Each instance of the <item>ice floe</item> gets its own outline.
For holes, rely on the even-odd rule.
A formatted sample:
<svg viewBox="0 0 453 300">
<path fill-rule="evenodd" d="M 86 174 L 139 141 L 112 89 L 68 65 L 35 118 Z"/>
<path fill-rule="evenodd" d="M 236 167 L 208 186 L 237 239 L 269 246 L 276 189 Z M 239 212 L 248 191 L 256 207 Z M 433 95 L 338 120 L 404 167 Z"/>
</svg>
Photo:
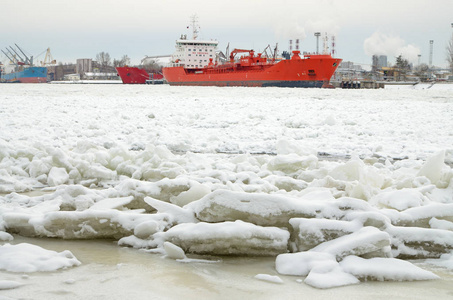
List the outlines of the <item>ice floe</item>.
<svg viewBox="0 0 453 300">
<path fill-rule="evenodd" d="M 37 246 L 25 243 L 14 245 L 8 243 L 0 246 L 0 270 L 5 270 L 11 272 L 15 272 L 26 273 L 44 271 L 48 272 L 80 265 L 80 261 L 68 250 L 58 253 L 54 251 L 44 249 Z"/>
<path fill-rule="evenodd" d="M 62 109 L 73 112 L 73 117 L 44 105 L 35 111 L 24 107 L 26 117 L 14 115 L 14 102 L 8 101 L 11 107 L 2 108 L 0 150 L 0 269 L 15 272 L 51 271 L 79 265 L 79 261 L 68 251 L 56 253 L 25 244 L 11 245 L 14 235 L 67 239 L 113 239 L 121 245 L 159 254 L 178 261 L 191 262 L 191 256 L 275 256 L 275 271 L 282 275 L 305 277 L 304 282 L 320 289 L 359 283 L 365 280 L 431 280 L 439 277 L 423 268 L 424 264 L 451 269 L 453 245 L 453 161 L 452 134 L 444 132 L 451 123 L 451 102 L 431 99 L 427 108 L 423 99 L 401 103 L 383 92 L 390 99 L 382 100 L 379 93 L 370 91 L 373 99 L 342 99 L 344 107 L 339 111 L 313 97 L 318 96 L 307 90 L 309 101 L 305 101 L 287 90 L 256 90 L 271 106 L 255 105 L 253 114 L 237 110 L 233 113 L 222 108 L 227 102 L 202 94 L 203 101 L 173 102 L 175 91 L 163 87 L 159 105 L 150 103 L 112 110 L 104 103 L 105 115 L 97 115 L 87 107 L 85 116 L 76 117 L 77 109 L 62 103 Z M 277 283 L 286 281 L 275 275 L 257 274 L 256 279 Z M 41 123 L 42 112 L 53 111 L 52 123 Z M 341 92 L 322 91 L 328 97 L 351 97 Z M 285 105 L 275 105 L 273 97 L 282 98 L 281 92 L 286 96 Z M 439 112 L 441 126 L 429 118 L 433 111 Z M 230 89 L 237 99 L 250 90 Z M 294 112 L 301 108 L 301 100 L 307 107 L 306 117 Z M 28 104 L 29 99 L 17 97 L 15 102 Z M 397 114 L 402 105 L 411 112 Z M 378 116 L 373 116 L 373 111 L 384 111 Z M 422 114 L 418 112 L 421 108 L 431 111 Z M 321 116 L 317 116 L 324 109 L 330 110 Z M 208 89 L 221 95 L 222 90 Z M 207 103 L 213 107 L 206 112 Z M 7 287 L 15 284 L 2 282 Z"/>
</svg>

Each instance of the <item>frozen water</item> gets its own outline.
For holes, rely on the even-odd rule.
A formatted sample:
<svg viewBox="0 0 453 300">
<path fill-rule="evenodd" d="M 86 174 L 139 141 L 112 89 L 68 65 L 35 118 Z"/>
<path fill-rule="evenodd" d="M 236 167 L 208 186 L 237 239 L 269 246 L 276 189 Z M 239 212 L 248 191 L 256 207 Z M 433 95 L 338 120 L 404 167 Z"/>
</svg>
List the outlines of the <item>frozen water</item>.
<svg viewBox="0 0 453 300">
<path fill-rule="evenodd" d="M 260 280 L 267 281 L 274 283 L 283 283 L 283 281 L 280 277 L 267 274 L 259 274 L 255 276 L 255 278 Z"/>
<path fill-rule="evenodd" d="M 21 286 L 22 284 L 18 282 L 14 281 L 6 280 L 0 280 L 0 290 L 11 289 L 13 289 Z"/>
<path fill-rule="evenodd" d="M 7 248 L 13 234 L 34 237 L 54 237 L 64 239 L 113 239 L 120 244 L 190 263 L 192 255 L 276 256 L 275 271 L 281 274 L 306 277 L 304 283 L 323 289 L 357 283 L 361 280 L 421 280 L 438 278 L 429 272 L 414 271 L 414 263 L 395 259 L 427 259 L 427 264 L 451 270 L 453 214 L 453 117 L 453 89 L 438 85 L 426 89 L 342 90 L 255 88 L 238 88 L 105 85 L 12 85 L 0 85 L 0 242 Z M 279 282 L 276 276 L 266 272 L 257 274 L 258 281 Z M 25 247 L 22 252 L 34 262 L 33 250 Z M 396 267 L 384 270 L 375 267 L 382 264 Z M 0 263 L 6 263 L 2 255 Z"/>
</svg>

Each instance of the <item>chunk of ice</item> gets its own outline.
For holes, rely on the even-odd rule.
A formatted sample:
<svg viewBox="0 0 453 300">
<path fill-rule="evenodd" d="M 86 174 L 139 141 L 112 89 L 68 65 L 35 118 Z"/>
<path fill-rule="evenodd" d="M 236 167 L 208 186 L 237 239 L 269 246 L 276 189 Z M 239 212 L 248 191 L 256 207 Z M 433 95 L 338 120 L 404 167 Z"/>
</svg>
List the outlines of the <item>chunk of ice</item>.
<svg viewBox="0 0 453 300">
<path fill-rule="evenodd" d="M 289 237 L 289 232 L 280 228 L 272 227 L 263 227 L 240 221 L 229 222 L 210 224 L 212 223 L 187 223 L 177 225 L 165 232 L 154 234 L 155 238 L 162 238 L 180 247 L 187 253 L 191 253 L 217 255 L 233 255 L 256 256 L 273 256 L 278 254 L 287 252 L 287 245 Z"/>
</svg>

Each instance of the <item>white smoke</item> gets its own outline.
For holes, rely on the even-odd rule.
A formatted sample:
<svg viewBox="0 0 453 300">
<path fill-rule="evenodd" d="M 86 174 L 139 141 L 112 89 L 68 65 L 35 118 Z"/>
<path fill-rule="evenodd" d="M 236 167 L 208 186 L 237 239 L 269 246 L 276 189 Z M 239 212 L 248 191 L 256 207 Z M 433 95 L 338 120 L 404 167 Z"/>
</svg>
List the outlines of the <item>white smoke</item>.
<svg viewBox="0 0 453 300">
<path fill-rule="evenodd" d="M 416 46 L 411 44 L 407 44 L 403 39 L 397 36 L 389 35 L 380 32 L 376 32 L 370 37 L 364 40 L 364 49 L 366 54 L 371 56 L 374 55 L 386 55 L 390 58 L 391 57 L 398 57 L 400 54 L 405 59 L 412 63 L 417 63 L 418 59 L 418 55 L 421 53 L 420 49 Z"/>
<path fill-rule="evenodd" d="M 306 35 L 305 28 L 295 21 L 289 21 L 287 22 L 280 22 L 276 28 L 275 29 L 276 35 L 279 37 L 286 39 L 298 39 L 302 40 L 306 38 Z"/>
<path fill-rule="evenodd" d="M 302 42 L 308 35 L 312 35 L 316 32 L 320 32 L 323 38 L 326 34 L 329 38 L 333 35 L 336 35 L 339 31 L 340 26 L 336 25 L 335 21 L 325 19 L 316 21 L 308 20 L 302 24 L 296 21 L 292 20 L 285 20 L 279 23 L 275 28 L 275 32 L 278 37 L 284 39 L 291 39 L 293 40 L 298 39 Z M 322 47 L 323 43 L 320 39 L 320 47 Z M 327 46 L 330 47 L 330 45 Z"/>
<path fill-rule="evenodd" d="M 307 20 L 305 28 L 306 28 L 308 32 L 321 32 L 323 35 L 326 34 L 329 36 L 335 35 L 339 35 L 338 34 L 340 30 L 340 27 L 334 19 L 318 19 L 315 21 L 311 20 Z"/>
</svg>

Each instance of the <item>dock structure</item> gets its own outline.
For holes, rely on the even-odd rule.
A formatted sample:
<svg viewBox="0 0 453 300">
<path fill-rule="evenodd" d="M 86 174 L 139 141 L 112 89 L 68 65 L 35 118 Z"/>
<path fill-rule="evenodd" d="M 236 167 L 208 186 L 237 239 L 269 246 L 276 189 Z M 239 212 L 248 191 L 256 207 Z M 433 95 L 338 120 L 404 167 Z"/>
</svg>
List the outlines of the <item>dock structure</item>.
<svg viewBox="0 0 453 300">
<path fill-rule="evenodd" d="M 375 89 L 384 88 L 385 84 L 384 82 L 381 82 L 373 80 L 344 80 L 339 82 L 335 82 L 331 83 L 337 88 L 348 89 Z"/>
</svg>

